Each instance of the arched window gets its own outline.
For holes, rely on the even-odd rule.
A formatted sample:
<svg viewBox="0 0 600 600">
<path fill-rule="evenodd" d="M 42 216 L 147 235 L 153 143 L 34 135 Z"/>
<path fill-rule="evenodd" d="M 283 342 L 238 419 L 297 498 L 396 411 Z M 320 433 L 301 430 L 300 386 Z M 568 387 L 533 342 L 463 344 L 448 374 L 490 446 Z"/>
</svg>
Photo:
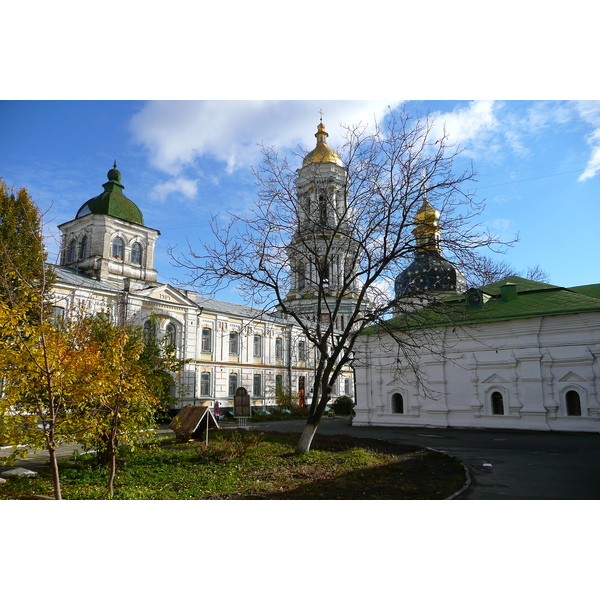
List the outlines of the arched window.
<svg viewBox="0 0 600 600">
<path fill-rule="evenodd" d="M 155 337 L 156 333 L 156 328 L 151 320 L 144 321 L 143 330 L 143 335 L 146 342 L 151 341 Z"/>
<path fill-rule="evenodd" d="M 170 323 L 166 326 L 166 330 L 165 336 L 167 344 L 173 347 L 175 347 L 176 343 L 176 327 L 171 323 Z"/>
<path fill-rule="evenodd" d="M 116 237 L 113 241 L 112 248 L 112 257 L 123 260 L 124 255 L 124 245 L 123 241 L 120 237 Z"/>
<path fill-rule="evenodd" d="M 573 390 L 571 390 L 566 393 L 565 399 L 566 401 L 566 408 L 567 416 L 581 416 L 581 403 L 579 393 Z"/>
<path fill-rule="evenodd" d="M 69 245 L 67 255 L 67 262 L 70 263 L 75 262 L 76 258 L 76 241 L 72 240 Z"/>
<path fill-rule="evenodd" d="M 142 264 L 142 248 L 140 243 L 134 242 L 131 248 L 131 261 L 133 264 L 140 265 Z"/>
<path fill-rule="evenodd" d="M 319 214 L 319 218 L 320 224 L 327 224 L 327 203 L 326 199 L 324 195 L 319 195 L 318 202 Z"/>
<path fill-rule="evenodd" d="M 496 391 L 491 394 L 492 414 L 495 415 L 505 415 L 504 410 L 503 397 L 501 393 Z"/>
<path fill-rule="evenodd" d="M 305 263 L 300 262 L 297 266 L 297 288 L 299 291 L 304 289 L 306 285 L 306 267 Z"/>
<path fill-rule="evenodd" d="M 81 241 L 80 245 L 79 254 L 79 258 L 82 259 L 86 257 L 88 253 L 88 239 L 86 235 L 84 235 Z"/>
<path fill-rule="evenodd" d="M 404 412 L 404 405 L 403 396 L 399 393 L 394 393 L 392 396 L 392 413 L 403 414 Z"/>
</svg>

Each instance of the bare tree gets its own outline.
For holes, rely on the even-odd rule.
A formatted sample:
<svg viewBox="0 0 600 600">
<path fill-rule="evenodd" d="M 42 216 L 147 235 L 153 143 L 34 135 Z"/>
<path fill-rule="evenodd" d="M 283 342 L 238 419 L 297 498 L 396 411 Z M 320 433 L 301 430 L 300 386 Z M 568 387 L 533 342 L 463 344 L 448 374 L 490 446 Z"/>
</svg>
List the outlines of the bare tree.
<svg viewBox="0 0 600 600">
<path fill-rule="evenodd" d="M 234 282 L 250 304 L 282 314 L 299 326 L 318 352 L 310 413 L 296 452 L 307 453 L 340 371 L 353 360 L 355 342 L 363 330 L 374 323 L 383 326 L 392 314 L 400 315 L 423 297 L 422 292 L 407 288 L 391 295 L 385 288 L 413 258 L 421 242 L 414 233 L 415 215 L 424 207 L 436 206 L 442 216 L 443 240 L 448 260 L 462 266 L 474 264 L 477 249 L 500 243 L 474 221 L 484 207 L 461 188 L 475 176 L 471 168 L 454 172 L 458 149 L 449 144 L 445 132 L 435 137 L 434 121 L 428 116 L 415 118 L 404 112 L 390 114 L 370 132 L 365 125 L 343 126 L 345 143 L 339 155 L 327 146 L 325 127 L 319 124 L 316 149 L 308 155 L 302 152 L 302 168 L 296 171 L 296 160 L 280 156 L 275 149 L 263 147 L 263 163 L 253 171 L 260 189 L 254 206 L 245 214 L 216 215 L 211 222 L 214 240 L 204 243 L 201 253 L 190 247 L 188 256 L 173 256 L 177 264 L 189 270 L 191 282 L 203 294 L 212 294 Z"/>
<path fill-rule="evenodd" d="M 473 266 L 471 270 L 472 277 L 471 282 L 473 286 L 478 287 L 494 283 L 512 276 L 518 276 L 540 282 L 549 283 L 550 277 L 548 273 L 542 269 L 540 265 L 530 266 L 524 271 L 517 270 L 514 266 L 507 262 L 502 260 L 495 260 L 487 256 L 480 256 L 475 258 Z"/>
</svg>

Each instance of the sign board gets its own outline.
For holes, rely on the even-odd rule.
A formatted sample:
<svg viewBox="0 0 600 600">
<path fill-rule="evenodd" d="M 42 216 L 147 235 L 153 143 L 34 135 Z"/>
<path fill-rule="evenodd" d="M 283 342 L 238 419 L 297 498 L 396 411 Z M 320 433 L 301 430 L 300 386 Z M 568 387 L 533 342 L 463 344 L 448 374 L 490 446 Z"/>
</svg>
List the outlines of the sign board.
<svg viewBox="0 0 600 600">
<path fill-rule="evenodd" d="M 250 397 L 245 387 L 239 387 L 236 391 L 234 399 L 234 417 L 251 417 Z"/>
</svg>

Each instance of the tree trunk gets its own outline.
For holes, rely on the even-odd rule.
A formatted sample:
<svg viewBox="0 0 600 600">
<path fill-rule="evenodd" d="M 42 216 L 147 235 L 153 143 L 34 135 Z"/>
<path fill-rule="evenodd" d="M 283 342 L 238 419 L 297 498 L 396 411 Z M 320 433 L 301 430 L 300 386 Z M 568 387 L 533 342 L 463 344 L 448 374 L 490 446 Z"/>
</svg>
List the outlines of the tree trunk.
<svg viewBox="0 0 600 600">
<path fill-rule="evenodd" d="M 318 426 L 318 422 L 314 423 L 307 422 L 305 426 L 299 441 L 296 448 L 296 455 L 300 455 L 308 453 L 310 450 L 312 442 Z"/>
<path fill-rule="evenodd" d="M 310 452 L 311 444 L 325 409 L 330 398 L 331 388 L 326 382 L 321 384 L 320 389 L 323 390 L 319 401 L 315 403 L 315 398 L 313 398 L 313 402 L 311 406 L 311 413 L 308 418 L 303 432 L 296 448 L 296 454 L 299 455 Z M 315 397 L 318 395 L 315 391 Z"/>
<path fill-rule="evenodd" d="M 49 451 L 50 465 L 53 483 L 54 492 L 54 496 L 56 500 L 61 500 L 62 498 L 61 490 L 58 467 L 56 450 L 53 443 L 50 443 L 48 449 Z"/>
<path fill-rule="evenodd" d="M 112 435 L 109 439 L 108 448 L 109 467 L 108 488 L 108 492 L 110 497 L 112 498 L 114 494 L 114 482 L 116 471 L 116 454 L 114 441 L 114 437 Z"/>
</svg>

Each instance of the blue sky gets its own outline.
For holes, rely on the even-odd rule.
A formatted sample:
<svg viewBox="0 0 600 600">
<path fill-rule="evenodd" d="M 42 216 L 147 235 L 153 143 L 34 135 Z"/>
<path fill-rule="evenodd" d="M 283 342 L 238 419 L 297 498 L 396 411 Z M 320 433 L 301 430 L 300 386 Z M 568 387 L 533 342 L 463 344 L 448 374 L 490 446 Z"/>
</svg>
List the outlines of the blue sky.
<svg viewBox="0 0 600 600">
<path fill-rule="evenodd" d="M 288 153 L 312 147 L 321 109 L 333 148 L 341 142 L 339 123 L 372 122 L 383 117 L 388 106 L 398 106 L 403 100 L 361 101 L 65 101 L 0 101 L 0 174 L 10 186 L 26 186 L 46 215 L 49 250 L 56 252 L 57 225 L 72 219 L 82 203 L 101 192 L 107 173 L 116 158 L 127 196 L 140 206 L 148 226 L 161 230 L 155 264 L 162 281 L 185 278 L 185 274 L 172 266 L 166 250 L 173 245 L 185 250 L 188 238 L 194 247 L 211 236 L 208 223 L 212 214 L 228 210 L 237 211 L 249 206 L 257 193 L 250 167 L 260 161 L 258 143 L 271 144 Z M 574 286 L 600 281 L 594 255 L 600 191 L 600 101 L 406 101 L 409 112 L 431 112 L 463 149 L 464 158 L 472 161 L 478 176 L 471 188 L 487 203 L 481 221 L 507 240 L 518 233 L 521 241 L 500 258 L 521 269 L 539 264 L 557 285 Z"/>
</svg>

